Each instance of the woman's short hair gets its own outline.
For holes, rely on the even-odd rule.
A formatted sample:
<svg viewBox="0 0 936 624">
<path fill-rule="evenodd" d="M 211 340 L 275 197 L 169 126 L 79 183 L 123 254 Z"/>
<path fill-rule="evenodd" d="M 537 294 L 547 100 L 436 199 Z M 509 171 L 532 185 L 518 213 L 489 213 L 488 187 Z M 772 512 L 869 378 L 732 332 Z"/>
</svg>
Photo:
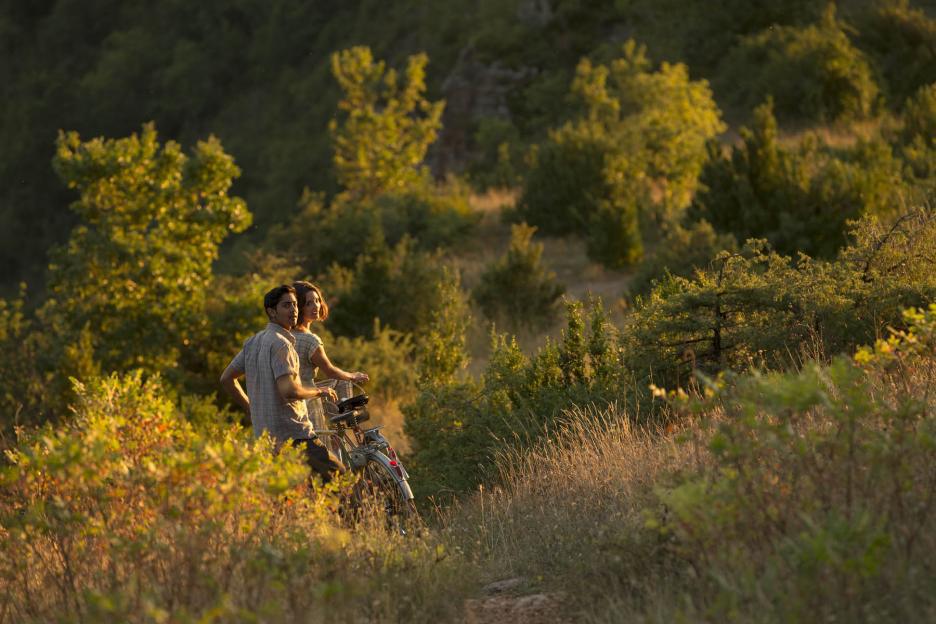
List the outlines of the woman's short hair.
<svg viewBox="0 0 936 624">
<path fill-rule="evenodd" d="M 275 287 L 264 295 L 264 309 L 276 308 L 281 298 L 288 293 L 292 293 L 297 295 L 297 302 L 299 298 L 296 289 L 292 286 L 286 284 Z"/>
<path fill-rule="evenodd" d="M 320 301 L 320 311 L 318 319 L 311 319 L 323 321 L 327 319 L 329 314 L 329 308 L 325 300 L 322 290 L 318 286 L 307 281 L 295 281 L 292 286 L 295 288 L 299 310 L 299 316 L 298 323 L 304 322 L 304 308 L 307 294 L 313 291 L 317 293 Z"/>
</svg>

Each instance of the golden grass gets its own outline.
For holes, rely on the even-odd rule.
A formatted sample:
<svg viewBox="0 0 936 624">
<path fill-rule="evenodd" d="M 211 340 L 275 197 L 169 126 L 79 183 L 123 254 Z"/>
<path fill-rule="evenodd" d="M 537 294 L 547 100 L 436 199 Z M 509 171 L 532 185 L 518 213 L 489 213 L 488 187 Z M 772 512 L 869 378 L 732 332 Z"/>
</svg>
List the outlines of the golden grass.
<svg viewBox="0 0 936 624">
<path fill-rule="evenodd" d="M 519 575 L 529 579 L 530 590 L 560 591 L 567 596 L 566 610 L 573 619 L 605 609 L 603 596 L 630 597 L 635 605 L 652 593 L 651 589 L 677 574 L 656 554 L 657 544 L 645 527 L 644 509 L 653 503 L 653 487 L 665 481 L 674 470 L 692 463 L 690 455 L 666 432 L 635 427 L 623 412 L 614 408 L 603 411 L 574 408 L 554 436 L 536 448 L 521 452 L 505 452 L 499 459 L 501 485 L 481 489 L 446 519 L 452 539 L 474 553 L 488 580 Z"/>
</svg>

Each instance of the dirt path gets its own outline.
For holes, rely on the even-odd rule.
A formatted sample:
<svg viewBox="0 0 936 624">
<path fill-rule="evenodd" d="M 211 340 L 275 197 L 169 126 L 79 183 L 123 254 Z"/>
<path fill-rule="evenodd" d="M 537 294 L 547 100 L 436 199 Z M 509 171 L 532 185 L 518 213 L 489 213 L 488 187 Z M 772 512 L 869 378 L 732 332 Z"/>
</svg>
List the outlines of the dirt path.
<svg viewBox="0 0 936 624">
<path fill-rule="evenodd" d="M 470 624 L 563 624 L 570 621 L 561 611 L 565 601 L 560 593 L 522 593 L 528 584 L 524 578 L 516 577 L 491 583 L 482 590 L 483 597 L 467 600 L 465 604 L 465 623 Z"/>
</svg>

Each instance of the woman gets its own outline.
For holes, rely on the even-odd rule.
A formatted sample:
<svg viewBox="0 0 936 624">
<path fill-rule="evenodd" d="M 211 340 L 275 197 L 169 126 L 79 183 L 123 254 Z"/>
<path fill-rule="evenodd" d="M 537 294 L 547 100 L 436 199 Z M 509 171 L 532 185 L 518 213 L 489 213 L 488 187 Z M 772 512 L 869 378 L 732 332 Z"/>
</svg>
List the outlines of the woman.
<svg viewBox="0 0 936 624">
<path fill-rule="evenodd" d="M 322 341 L 319 336 L 311 332 L 310 328 L 313 321 L 324 321 L 328 316 L 328 307 L 319 287 L 307 281 L 298 281 L 293 283 L 299 305 L 298 321 L 292 333 L 296 339 L 296 348 L 300 363 L 300 379 L 303 386 L 313 386 L 317 370 L 320 369 L 326 378 L 357 383 L 369 381 L 369 376 L 363 372 L 347 372 L 335 366 L 328 358 Z M 326 429 L 320 399 L 306 400 L 315 429 Z"/>
</svg>

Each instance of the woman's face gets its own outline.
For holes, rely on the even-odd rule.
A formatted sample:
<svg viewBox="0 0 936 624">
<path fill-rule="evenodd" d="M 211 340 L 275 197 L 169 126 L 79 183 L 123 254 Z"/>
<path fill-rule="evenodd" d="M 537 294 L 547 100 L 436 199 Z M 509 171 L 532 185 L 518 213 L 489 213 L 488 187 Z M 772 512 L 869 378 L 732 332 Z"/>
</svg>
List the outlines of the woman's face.
<svg viewBox="0 0 936 624">
<path fill-rule="evenodd" d="M 316 291 L 312 290 L 306 294 L 303 310 L 303 318 L 307 321 L 313 321 L 318 319 L 320 315 L 321 305 L 319 294 Z"/>
</svg>

